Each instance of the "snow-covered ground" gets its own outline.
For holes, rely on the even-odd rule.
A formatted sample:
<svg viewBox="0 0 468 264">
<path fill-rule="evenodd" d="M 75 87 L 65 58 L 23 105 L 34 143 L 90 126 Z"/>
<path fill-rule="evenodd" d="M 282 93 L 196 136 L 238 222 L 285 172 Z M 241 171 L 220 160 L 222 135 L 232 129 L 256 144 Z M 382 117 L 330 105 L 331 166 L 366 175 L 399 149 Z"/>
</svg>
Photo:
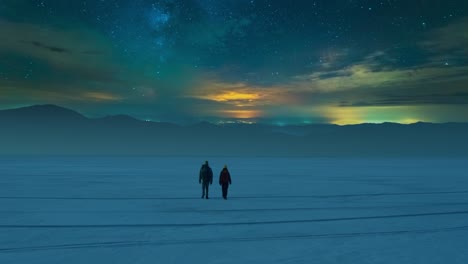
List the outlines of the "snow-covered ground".
<svg viewBox="0 0 468 264">
<path fill-rule="evenodd" d="M 271 159 L 213 158 L 209 159 L 215 174 L 215 180 L 210 190 L 211 200 L 202 200 L 198 172 L 203 159 L 191 158 L 4 158 L 0 159 L 0 263 L 58 263 L 62 264 L 85 263 L 351 263 L 468 263 L 468 160 L 386 159 Z M 221 189 L 216 183 L 220 170 L 226 162 L 229 166 L 233 181 L 227 202 L 221 198 Z"/>
</svg>

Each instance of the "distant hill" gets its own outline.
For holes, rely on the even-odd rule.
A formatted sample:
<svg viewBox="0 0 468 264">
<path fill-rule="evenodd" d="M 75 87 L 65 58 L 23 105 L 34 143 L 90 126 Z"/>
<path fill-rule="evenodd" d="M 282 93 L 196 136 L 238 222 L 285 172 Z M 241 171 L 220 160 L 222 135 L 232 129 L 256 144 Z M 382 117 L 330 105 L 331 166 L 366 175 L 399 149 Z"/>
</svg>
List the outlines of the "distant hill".
<svg viewBox="0 0 468 264">
<path fill-rule="evenodd" d="M 420 123 L 405 125 L 392 123 L 339 126 L 322 124 L 298 126 L 277 126 L 261 124 L 240 124 L 216 125 L 205 122 L 188 126 L 182 126 L 174 124 L 142 121 L 126 115 L 109 116 L 102 118 L 90 119 L 72 110 L 53 105 L 38 105 L 27 107 L 0 111 L 0 155 L 150 155 L 173 156 L 271 156 L 294 157 L 404 157 L 412 156 L 419 157 L 468 157 L 468 123 L 446 123 L 442 124 Z"/>
<path fill-rule="evenodd" d="M 34 106 L 5 110 L 0 110 L 0 115 L 1 121 L 12 121 L 19 120 L 31 122 L 35 122 L 48 120 L 63 121 L 82 121 L 88 118 L 72 110 L 54 105 L 34 105 Z"/>
</svg>

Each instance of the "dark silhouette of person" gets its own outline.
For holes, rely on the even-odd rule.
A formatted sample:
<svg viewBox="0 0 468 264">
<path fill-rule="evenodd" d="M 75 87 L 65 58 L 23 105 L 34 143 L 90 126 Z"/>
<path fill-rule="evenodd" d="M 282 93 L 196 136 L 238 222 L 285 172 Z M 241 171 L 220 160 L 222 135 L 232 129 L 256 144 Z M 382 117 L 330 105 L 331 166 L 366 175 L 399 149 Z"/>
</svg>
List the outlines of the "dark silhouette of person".
<svg viewBox="0 0 468 264">
<path fill-rule="evenodd" d="M 229 186 L 232 182 L 231 181 L 231 177 L 226 165 L 224 165 L 224 167 L 220 173 L 219 182 L 219 183 L 222 187 L 222 195 L 225 200 L 227 199 L 228 190 Z"/>
<path fill-rule="evenodd" d="M 209 185 L 211 185 L 213 180 L 213 173 L 211 168 L 209 167 L 208 162 L 209 161 L 205 161 L 200 170 L 199 177 L 199 183 L 202 184 L 202 197 L 200 198 L 204 198 L 209 199 L 208 194 Z"/>
</svg>

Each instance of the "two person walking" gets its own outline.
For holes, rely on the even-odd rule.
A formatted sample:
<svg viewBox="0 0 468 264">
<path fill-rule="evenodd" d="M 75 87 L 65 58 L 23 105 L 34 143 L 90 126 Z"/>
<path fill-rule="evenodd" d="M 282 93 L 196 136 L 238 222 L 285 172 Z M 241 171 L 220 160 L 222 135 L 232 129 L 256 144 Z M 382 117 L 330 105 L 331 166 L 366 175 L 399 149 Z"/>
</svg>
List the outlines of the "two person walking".
<svg viewBox="0 0 468 264">
<path fill-rule="evenodd" d="M 212 170 L 209 166 L 208 161 L 205 161 L 200 170 L 199 179 L 199 183 L 202 184 L 202 197 L 200 198 L 204 198 L 209 199 L 208 195 L 209 185 L 211 185 L 213 181 L 213 174 Z M 228 190 L 229 186 L 231 183 L 231 177 L 226 165 L 225 165 L 221 172 L 220 171 L 219 184 L 221 185 L 222 189 L 222 195 L 224 199 L 227 199 Z"/>
</svg>

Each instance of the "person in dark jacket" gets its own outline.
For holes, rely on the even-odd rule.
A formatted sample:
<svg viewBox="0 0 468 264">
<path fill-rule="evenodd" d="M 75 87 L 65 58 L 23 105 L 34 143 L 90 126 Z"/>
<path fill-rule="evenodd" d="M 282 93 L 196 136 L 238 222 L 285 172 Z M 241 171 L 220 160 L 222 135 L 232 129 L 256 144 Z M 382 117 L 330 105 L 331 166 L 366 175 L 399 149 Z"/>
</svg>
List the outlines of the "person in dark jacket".
<svg viewBox="0 0 468 264">
<path fill-rule="evenodd" d="M 222 195 L 225 200 L 227 199 L 228 189 L 229 185 L 233 182 L 231 182 L 231 177 L 226 164 L 220 173 L 219 182 L 219 183 L 222 187 Z"/>
<path fill-rule="evenodd" d="M 208 194 L 209 185 L 211 185 L 213 180 L 213 173 L 211 168 L 209 167 L 208 162 L 209 161 L 205 161 L 200 170 L 199 177 L 199 183 L 202 184 L 202 197 L 200 198 L 204 198 L 209 199 Z"/>
</svg>

